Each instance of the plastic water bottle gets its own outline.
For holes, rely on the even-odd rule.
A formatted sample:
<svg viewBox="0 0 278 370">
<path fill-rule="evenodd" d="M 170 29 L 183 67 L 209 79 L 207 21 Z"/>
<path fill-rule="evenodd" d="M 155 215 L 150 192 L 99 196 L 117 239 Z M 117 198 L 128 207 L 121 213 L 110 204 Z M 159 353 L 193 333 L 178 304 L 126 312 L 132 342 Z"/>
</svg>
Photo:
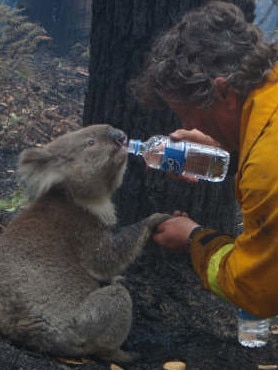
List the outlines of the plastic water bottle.
<svg viewBox="0 0 278 370">
<path fill-rule="evenodd" d="M 128 152 L 137 155 L 143 156 L 147 165 L 152 168 L 161 170 L 178 175 L 180 174 L 196 178 L 213 182 L 219 182 L 224 180 L 227 173 L 230 159 L 230 156 L 228 152 L 222 149 L 215 147 L 192 142 L 174 141 L 167 136 L 158 135 L 150 138 L 144 142 L 140 140 L 130 140 L 128 144 Z"/>
<path fill-rule="evenodd" d="M 265 346 L 268 341 L 270 330 L 270 319 L 261 319 L 250 314 L 242 309 L 238 309 L 238 340 L 241 345 L 245 347 L 253 348 Z"/>
</svg>

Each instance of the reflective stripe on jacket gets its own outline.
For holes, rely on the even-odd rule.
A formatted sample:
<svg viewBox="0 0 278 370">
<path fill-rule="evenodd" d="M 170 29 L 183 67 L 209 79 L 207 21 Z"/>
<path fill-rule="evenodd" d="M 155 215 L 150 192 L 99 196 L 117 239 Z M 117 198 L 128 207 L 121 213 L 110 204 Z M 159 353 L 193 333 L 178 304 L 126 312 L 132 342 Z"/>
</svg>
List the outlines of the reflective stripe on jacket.
<svg viewBox="0 0 278 370">
<path fill-rule="evenodd" d="M 192 262 L 195 269 L 206 287 L 222 297 L 227 299 L 251 313 L 260 317 L 269 317 L 278 314 L 278 81 L 278 67 L 276 67 L 270 76 L 269 80 L 264 86 L 253 91 L 247 99 L 243 107 L 241 121 L 240 153 L 238 170 L 236 182 L 236 196 L 242 211 L 244 228 L 244 232 L 234 240 L 231 236 L 221 235 L 213 230 L 204 230 L 197 233 L 194 238 L 191 247 Z"/>
</svg>

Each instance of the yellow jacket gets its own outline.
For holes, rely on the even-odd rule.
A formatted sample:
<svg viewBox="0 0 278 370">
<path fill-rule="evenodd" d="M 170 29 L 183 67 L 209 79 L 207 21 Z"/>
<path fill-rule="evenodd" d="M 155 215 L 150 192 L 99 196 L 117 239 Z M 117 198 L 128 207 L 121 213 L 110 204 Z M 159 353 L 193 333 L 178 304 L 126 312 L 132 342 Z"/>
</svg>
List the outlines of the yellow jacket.
<svg viewBox="0 0 278 370">
<path fill-rule="evenodd" d="M 259 317 L 269 317 L 278 314 L 278 67 L 276 67 L 271 74 L 266 84 L 252 92 L 245 102 L 242 112 L 241 123 L 239 164 L 236 183 L 236 196 L 242 211 L 244 228 L 244 232 L 234 240 L 231 236 L 218 234 L 215 230 L 206 229 L 195 234 L 191 247 L 191 253 L 194 268 L 207 288 L 238 306 Z"/>
</svg>

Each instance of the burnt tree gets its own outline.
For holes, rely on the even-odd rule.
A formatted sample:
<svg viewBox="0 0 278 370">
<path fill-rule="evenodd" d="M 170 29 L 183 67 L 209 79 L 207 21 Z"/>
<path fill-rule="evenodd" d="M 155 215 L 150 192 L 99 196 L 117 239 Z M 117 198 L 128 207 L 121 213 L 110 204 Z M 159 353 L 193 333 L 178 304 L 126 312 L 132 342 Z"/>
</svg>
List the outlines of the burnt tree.
<svg viewBox="0 0 278 370">
<path fill-rule="evenodd" d="M 190 9 L 201 5 L 205 0 L 175 0 L 171 1 L 163 0 L 153 2 L 132 0 L 112 1 L 94 0 L 92 6 L 92 17 L 89 86 L 85 101 L 84 116 L 84 125 L 103 122 L 107 122 L 125 131 L 130 138 L 139 138 L 143 140 L 154 134 L 167 134 L 180 127 L 180 123 L 170 110 L 155 112 L 145 110 L 136 103 L 127 88 L 129 80 L 139 74 L 145 57 L 154 38 L 179 20 L 184 13 Z M 234 176 L 228 176 L 224 183 L 213 184 L 204 182 L 192 185 L 182 181 L 171 180 L 162 173 L 147 171 L 142 160 L 130 157 L 129 166 L 123 186 L 119 192 L 116 200 L 118 204 L 120 220 L 122 224 L 133 222 L 155 211 L 170 212 L 179 209 L 188 212 L 190 216 L 202 224 L 230 232 L 235 232 L 235 219 L 236 205 L 234 199 Z M 254 0 L 234 0 L 244 11 L 249 21 L 254 19 Z"/>
</svg>

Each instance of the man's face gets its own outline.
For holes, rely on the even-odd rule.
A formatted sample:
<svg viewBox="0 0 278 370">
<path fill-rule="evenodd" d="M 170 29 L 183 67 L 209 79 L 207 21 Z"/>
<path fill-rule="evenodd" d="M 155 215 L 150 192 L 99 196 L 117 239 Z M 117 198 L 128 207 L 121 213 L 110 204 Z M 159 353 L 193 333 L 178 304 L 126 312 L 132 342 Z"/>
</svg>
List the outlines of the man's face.
<svg viewBox="0 0 278 370">
<path fill-rule="evenodd" d="M 174 101 L 171 99 L 166 99 L 166 101 L 169 106 L 180 118 L 182 122 L 183 128 L 189 130 L 196 129 L 211 137 L 215 140 L 225 149 L 231 152 L 239 152 L 239 132 L 240 128 L 241 104 L 233 104 L 227 103 L 226 99 L 221 99 L 216 101 L 208 108 L 202 108 L 191 105 L 187 105 L 180 102 Z"/>
</svg>

